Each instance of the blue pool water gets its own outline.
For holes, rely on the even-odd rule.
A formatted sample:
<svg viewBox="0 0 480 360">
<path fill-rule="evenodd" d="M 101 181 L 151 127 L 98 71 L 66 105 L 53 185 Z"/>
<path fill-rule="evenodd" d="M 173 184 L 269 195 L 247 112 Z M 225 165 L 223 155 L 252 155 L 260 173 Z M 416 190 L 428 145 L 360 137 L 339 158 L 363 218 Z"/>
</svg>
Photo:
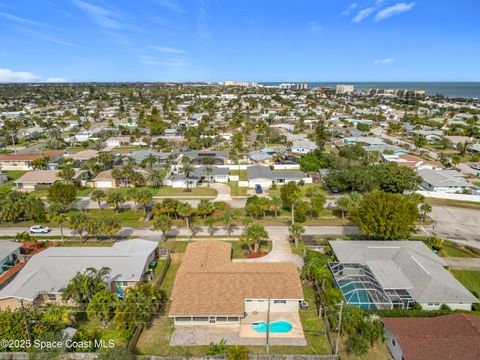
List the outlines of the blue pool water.
<svg viewBox="0 0 480 360">
<path fill-rule="evenodd" d="M 292 324 L 291 324 L 287 321 L 280 320 L 280 321 L 271 322 L 269 328 L 270 332 L 275 333 L 286 333 L 291 331 L 292 329 Z M 257 322 L 253 324 L 252 323 L 252 328 L 257 332 L 262 333 L 266 333 L 267 329 L 267 326 L 266 322 L 261 321 L 263 322 Z"/>
</svg>

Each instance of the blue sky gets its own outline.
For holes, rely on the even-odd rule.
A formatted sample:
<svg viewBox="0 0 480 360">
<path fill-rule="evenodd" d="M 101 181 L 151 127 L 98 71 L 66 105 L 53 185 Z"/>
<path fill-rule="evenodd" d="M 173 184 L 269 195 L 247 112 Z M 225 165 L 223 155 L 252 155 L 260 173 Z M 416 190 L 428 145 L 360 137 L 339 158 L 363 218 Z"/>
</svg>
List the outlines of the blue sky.
<svg viewBox="0 0 480 360">
<path fill-rule="evenodd" d="M 212 81 L 233 80 L 256 81 L 480 81 L 480 0 L 354 0 L 121 0 L 0 0 L 0 81 Z"/>
</svg>

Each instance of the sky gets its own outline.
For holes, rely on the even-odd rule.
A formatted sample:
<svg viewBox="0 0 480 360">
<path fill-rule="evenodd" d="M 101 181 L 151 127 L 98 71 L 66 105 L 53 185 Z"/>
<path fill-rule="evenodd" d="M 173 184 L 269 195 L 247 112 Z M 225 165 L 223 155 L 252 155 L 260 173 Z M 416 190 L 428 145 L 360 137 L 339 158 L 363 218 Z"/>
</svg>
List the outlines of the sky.
<svg viewBox="0 0 480 360">
<path fill-rule="evenodd" d="M 127 81 L 222 81 L 226 80 L 263 82 L 288 81 L 292 82 L 341 81 L 480 81 L 480 0 L 212 0 L 0 0 L 0 82 Z"/>
</svg>

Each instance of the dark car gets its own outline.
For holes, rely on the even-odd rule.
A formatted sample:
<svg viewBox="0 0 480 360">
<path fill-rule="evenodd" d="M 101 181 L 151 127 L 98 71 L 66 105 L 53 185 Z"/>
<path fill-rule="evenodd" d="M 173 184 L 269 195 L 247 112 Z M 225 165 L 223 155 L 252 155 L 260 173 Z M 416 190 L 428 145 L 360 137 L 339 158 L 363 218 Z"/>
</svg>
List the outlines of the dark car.
<svg viewBox="0 0 480 360">
<path fill-rule="evenodd" d="M 263 192 L 261 185 L 257 184 L 255 186 L 255 190 L 256 194 L 262 194 Z"/>
</svg>

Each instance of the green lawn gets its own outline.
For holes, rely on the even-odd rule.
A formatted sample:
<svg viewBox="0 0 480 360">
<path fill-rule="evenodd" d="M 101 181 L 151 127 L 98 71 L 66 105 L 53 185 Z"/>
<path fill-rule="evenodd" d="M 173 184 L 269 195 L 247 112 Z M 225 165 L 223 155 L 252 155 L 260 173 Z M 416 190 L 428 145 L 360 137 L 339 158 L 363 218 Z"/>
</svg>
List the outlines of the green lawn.
<svg viewBox="0 0 480 360">
<path fill-rule="evenodd" d="M 453 270 L 451 271 L 454 275 L 466 288 L 480 299 L 480 270 Z"/>
<path fill-rule="evenodd" d="M 248 188 L 246 187 L 239 187 L 238 182 L 230 182 L 226 184 L 231 188 L 231 196 L 246 196 Z"/>
<path fill-rule="evenodd" d="M 448 257 L 454 257 L 465 258 L 478 257 L 474 254 L 473 254 L 466 250 L 453 246 L 444 246 L 443 250 L 441 252 L 443 256 Z"/>
<path fill-rule="evenodd" d="M 185 241 L 170 240 L 159 243 L 159 248 L 169 249 L 176 253 L 181 253 L 185 252 L 188 245 L 191 241 Z M 232 258 L 236 258 L 239 259 L 244 258 L 248 258 L 248 253 L 247 249 L 243 246 L 242 242 L 237 240 L 232 241 L 228 241 L 232 244 Z M 272 241 L 263 241 L 260 247 L 260 251 L 266 253 L 271 251 L 272 245 Z"/>
<path fill-rule="evenodd" d="M 79 322 L 80 324 L 78 327 L 79 331 L 81 330 L 89 333 L 93 333 L 97 334 L 94 339 L 100 340 L 104 340 L 104 343 L 108 344 L 109 340 L 113 340 L 116 346 L 126 346 L 127 342 L 126 340 L 120 331 L 116 329 L 116 323 L 112 320 L 107 327 L 103 327 L 102 323 L 97 321 L 91 320 L 87 320 L 85 321 Z"/>
<path fill-rule="evenodd" d="M 191 191 L 187 192 L 180 188 L 163 187 L 158 189 L 153 189 L 154 196 L 183 196 L 187 197 L 204 196 L 216 196 L 217 192 L 215 189 L 207 187 L 199 187 L 191 189 Z"/>
<path fill-rule="evenodd" d="M 229 173 L 229 175 L 239 175 L 239 180 L 242 181 L 247 181 L 247 170 L 230 170 Z"/>
<path fill-rule="evenodd" d="M 471 202 L 467 201 L 462 201 L 445 199 L 427 198 L 427 201 L 430 205 L 445 206 L 460 207 L 465 208 L 476 209 L 480 209 L 480 203 Z"/>
<path fill-rule="evenodd" d="M 2 194 L 12 190 L 13 186 L 14 186 L 13 181 L 17 180 L 19 178 L 28 171 L 14 170 L 10 170 L 12 171 L 4 171 L 5 174 L 7 174 L 9 180 L 3 184 L 0 185 L 0 194 Z"/>
</svg>

